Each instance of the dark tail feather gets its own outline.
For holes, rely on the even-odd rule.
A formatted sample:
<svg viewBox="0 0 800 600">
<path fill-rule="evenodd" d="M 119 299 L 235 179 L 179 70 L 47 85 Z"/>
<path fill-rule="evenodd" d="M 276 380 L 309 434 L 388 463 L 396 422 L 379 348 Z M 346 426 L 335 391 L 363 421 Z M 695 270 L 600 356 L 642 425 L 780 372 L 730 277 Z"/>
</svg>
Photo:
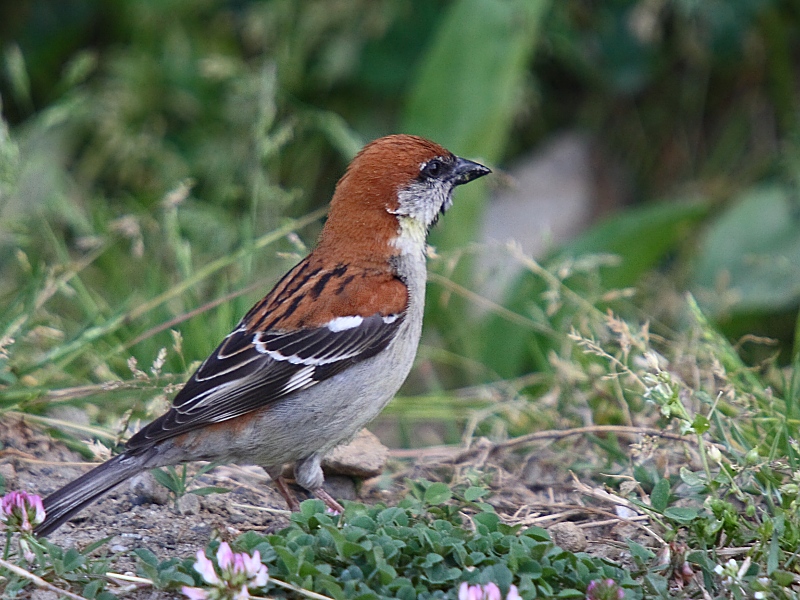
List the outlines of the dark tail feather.
<svg viewBox="0 0 800 600">
<path fill-rule="evenodd" d="M 102 464 L 60 489 L 43 500 L 46 516 L 45 520 L 33 530 L 37 536 L 46 536 L 60 526 L 78 512 L 126 479 L 144 470 L 142 457 L 123 453 Z"/>
</svg>

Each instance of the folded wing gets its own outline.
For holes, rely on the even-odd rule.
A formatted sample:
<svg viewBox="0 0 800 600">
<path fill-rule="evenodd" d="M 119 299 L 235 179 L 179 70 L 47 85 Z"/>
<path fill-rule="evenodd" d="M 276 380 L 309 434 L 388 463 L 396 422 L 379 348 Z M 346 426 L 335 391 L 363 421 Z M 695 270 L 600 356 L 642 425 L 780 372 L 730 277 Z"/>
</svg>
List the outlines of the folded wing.
<svg viewBox="0 0 800 600">
<path fill-rule="evenodd" d="M 324 326 L 290 331 L 252 331 L 242 322 L 204 362 L 174 399 L 170 410 L 135 434 L 126 444 L 129 450 L 148 447 L 158 441 L 186 433 L 210 424 L 228 420 L 269 405 L 295 392 L 309 388 L 358 362 L 373 356 L 388 346 L 403 320 L 403 314 L 385 316 L 376 314 L 368 317 L 353 316 L 339 317 Z"/>
</svg>

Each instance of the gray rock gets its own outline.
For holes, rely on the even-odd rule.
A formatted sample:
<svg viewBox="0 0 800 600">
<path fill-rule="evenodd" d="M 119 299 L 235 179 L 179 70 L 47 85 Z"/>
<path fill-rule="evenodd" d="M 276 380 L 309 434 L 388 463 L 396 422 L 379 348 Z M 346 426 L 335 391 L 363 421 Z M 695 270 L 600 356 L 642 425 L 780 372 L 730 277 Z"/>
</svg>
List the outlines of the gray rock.
<svg viewBox="0 0 800 600">
<path fill-rule="evenodd" d="M 16 479 L 17 475 L 13 464 L 9 463 L 4 463 L 0 465 L 0 476 L 2 476 L 5 482 L 5 485 L 8 490 L 16 489 Z"/>
<path fill-rule="evenodd" d="M 170 493 L 168 489 L 156 481 L 152 474 L 148 471 L 139 474 L 130 479 L 129 485 L 130 491 L 141 498 L 146 502 L 160 505 L 164 505 L 168 503 L 170 499 Z"/>
<path fill-rule="evenodd" d="M 196 494 L 188 493 L 180 497 L 177 502 L 176 507 L 177 512 L 182 515 L 198 515 L 201 509 L 201 505 L 199 497 Z"/>
<path fill-rule="evenodd" d="M 382 472 L 388 459 L 389 451 L 374 434 L 364 429 L 347 445 L 337 447 L 323 460 L 322 465 L 327 480 L 329 475 L 343 475 L 365 479 L 377 476 Z"/>
<path fill-rule="evenodd" d="M 554 524 L 548 530 L 555 544 L 565 550 L 571 552 L 581 552 L 585 550 L 587 546 L 587 540 L 582 530 L 573 523 L 568 521 Z"/>
</svg>

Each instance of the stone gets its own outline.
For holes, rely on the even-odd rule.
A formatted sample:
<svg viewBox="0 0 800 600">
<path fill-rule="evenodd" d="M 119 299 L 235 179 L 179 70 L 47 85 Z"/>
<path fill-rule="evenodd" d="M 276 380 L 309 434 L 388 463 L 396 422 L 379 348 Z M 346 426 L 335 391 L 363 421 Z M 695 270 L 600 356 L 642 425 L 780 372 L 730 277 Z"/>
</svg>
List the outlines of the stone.
<svg viewBox="0 0 800 600">
<path fill-rule="evenodd" d="M 168 503 L 170 499 L 170 493 L 168 489 L 159 483 L 149 471 L 145 471 L 132 477 L 129 483 L 129 489 L 144 502 L 147 502 L 159 505 L 164 505 Z"/>
<path fill-rule="evenodd" d="M 200 499 L 196 494 L 186 493 L 177 500 L 176 507 L 177 512 L 182 515 L 195 515 L 199 514 L 201 507 Z"/>
<path fill-rule="evenodd" d="M 343 475 L 365 479 L 377 476 L 382 473 L 389 455 L 389 451 L 376 436 L 364 428 L 349 444 L 337 447 L 322 461 L 322 466 L 327 478 L 328 475 Z"/>
<path fill-rule="evenodd" d="M 547 529 L 556 545 L 569 552 L 583 552 L 587 547 L 587 540 L 582 530 L 573 523 L 568 521 L 557 523 Z"/>
<path fill-rule="evenodd" d="M 6 489 L 9 490 L 15 489 L 16 485 L 16 479 L 17 475 L 13 464 L 9 463 L 0 464 L 0 476 L 4 480 Z"/>
</svg>

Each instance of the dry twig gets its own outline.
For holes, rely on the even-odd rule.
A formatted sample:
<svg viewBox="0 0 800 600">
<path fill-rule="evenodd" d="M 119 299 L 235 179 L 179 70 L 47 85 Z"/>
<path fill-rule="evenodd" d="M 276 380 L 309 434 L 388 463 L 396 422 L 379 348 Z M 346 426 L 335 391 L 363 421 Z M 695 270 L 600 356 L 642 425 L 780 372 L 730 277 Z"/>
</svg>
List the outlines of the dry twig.
<svg viewBox="0 0 800 600">
<path fill-rule="evenodd" d="M 37 586 L 48 590 L 55 593 L 60 596 L 65 596 L 74 600 L 88 600 L 84 597 L 65 590 L 61 589 L 38 576 L 24 569 L 5 560 L 0 559 L 0 566 L 14 573 L 31 581 Z"/>
<path fill-rule="evenodd" d="M 682 442 L 697 443 L 696 438 L 686 436 L 652 427 L 645 427 L 606 425 L 594 425 L 569 429 L 540 431 L 492 444 L 491 454 L 503 449 L 514 448 L 537 442 L 549 440 L 559 440 L 573 436 L 609 433 L 625 436 L 639 436 L 644 435 Z M 390 451 L 390 455 L 396 458 L 439 459 L 462 460 L 472 452 L 472 447 L 466 448 L 459 446 L 433 446 L 419 449 L 395 449 Z M 484 452 L 485 448 L 481 446 L 480 451 Z"/>
</svg>

